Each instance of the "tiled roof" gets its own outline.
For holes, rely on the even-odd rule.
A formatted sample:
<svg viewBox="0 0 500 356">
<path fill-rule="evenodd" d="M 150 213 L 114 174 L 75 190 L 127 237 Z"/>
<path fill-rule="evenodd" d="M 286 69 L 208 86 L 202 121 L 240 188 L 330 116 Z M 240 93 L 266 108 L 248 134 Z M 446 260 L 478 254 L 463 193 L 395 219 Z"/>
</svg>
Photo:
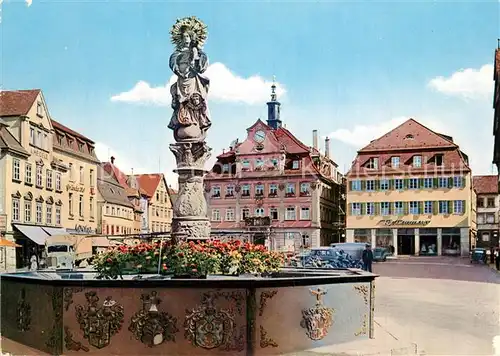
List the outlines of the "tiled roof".
<svg viewBox="0 0 500 356">
<path fill-rule="evenodd" d="M 399 126 L 377 139 L 372 141 L 358 152 L 369 152 L 378 151 L 397 150 L 441 148 L 454 148 L 459 147 L 451 141 L 449 136 L 445 136 L 435 132 L 413 119 L 409 119 Z"/>
<path fill-rule="evenodd" d="M 465 172 L 470 172 L 470 168 L 461 153 L 459 149 L 447 149 L 449 150 L 423 151 L 417 151 L 410 153 L 401 153 L 397 152 L 387 153 L 368 153 L 360 152 L 355 159 L 347 175 L 351 178 L 367 175 L 367 176 L 385 174 L 392 175 L 426 174 L 433 175 L 438 173 Z M 379 169 L 364 168 L 364 164 L 371 158 L 379 158 Z M 415 155 L 422 155 L 422 166 L 418 168 L 413 167 L 410 158 Z M 428 161 L 437 154 L 443 155 L 443 165 L 437 166 L 432 162 Z M 400 168 L 395 168 L 391 167 L 390 160 L 392 156 L 400 156 Z"/>
<path fill-rule="evenodd" d="M 153 197 L 159 184 L 163 178 L 163 174 L 161 173 L 155 173 L 153 174 L 149 174 L 135 175 L 139 184 L 139 187 L 144 190 L 147 196 L 152 197 Z"/>
<path fill-rule="evenodd" d="M 473 176 L 473 186 L 477 194 L 498 194 L 498 175 L 486 175 L 482 176 Z"/>
<path fill-rule="evenodd" d="M 94 141 L 77 132 L 58 122 L 54 120 L 51 120 L 53 128 L 57 130 L 63 131 L 65 133 L 70 134 L 70 135 L 81 139 L 82 140 L 86 141 L 89 143 L 94 144 Z"/>
<path fill-rule="evenodd" d="M 101 171 L 102 169 L 99 165 L 97 169 L 98 175 L 97 187 L 102 197 L 106 202 L 123 206 L 133 208 L 133 204 L 129 200 L 126 191 L 118 182 L 109 175 L 105 174 Z"/>
<path fill-rule="evenodd" d="M 35 89 L 31 90 L 0 91 L 0 116 L 15 116 L 26 115 L 29 111 L 40 92 L 40 89 Z"/>
<path fill-rule="evenodd" d="M 110 162 L 102 162 L 102 167 L 106 173 L 107 172 L 110 175 L 124 188 L 129 188 L 128 184 L 127 183 L 128 176 L 121 171 L 118 167 Z"/>
<path fill-rule="evenodd" d="M 498 76 L 500 73 L 500 49 L 497 48 L 495 51 L 494 72 L 494 80 L 497 80 Z"/>
<path fill-rule="evenodd" d="M 6 125 L 3 124 L 3 121 L 0 121 L 0 152 L 5 150 L 15 152 L 24 155 L 29 156 L 29 154 L 21 145 L 8 129 Z"/>
</svg>

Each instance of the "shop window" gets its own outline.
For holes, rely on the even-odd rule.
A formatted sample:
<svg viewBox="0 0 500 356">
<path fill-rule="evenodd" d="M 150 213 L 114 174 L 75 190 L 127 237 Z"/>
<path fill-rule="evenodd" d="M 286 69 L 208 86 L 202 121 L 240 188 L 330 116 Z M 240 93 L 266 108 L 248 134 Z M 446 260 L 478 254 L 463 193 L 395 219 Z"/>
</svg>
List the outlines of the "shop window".
<svg viewBox="0 0 500 356">
<path fill-rule="evenodd" d="M 376 247 L 380 247 L 388 249 L 390 253 L 393 253 L 393 238 L 392 229 L 381 228 L 380 229 L 376 229 Z"/>
<path fill-rule="evenodd" d="M 484 242 L 489 242 L 490 240 L 490 233 L 488 232 L 483 232 L 481 236 L 481 240 Z"/>
<path fill-rule="evenodd" d="M 419 252 L 420 255 L 437 255 L 437 229 L 427 228 L 419 229 L 419 237 L 420 241 Z"/>
<path fill-rule="evenodd" d="M 354 242 L 362 243 L 366 243 L 370 242 L 371 237 L 371 233 L 370 229 L 354 229 Z"/>
</svg>

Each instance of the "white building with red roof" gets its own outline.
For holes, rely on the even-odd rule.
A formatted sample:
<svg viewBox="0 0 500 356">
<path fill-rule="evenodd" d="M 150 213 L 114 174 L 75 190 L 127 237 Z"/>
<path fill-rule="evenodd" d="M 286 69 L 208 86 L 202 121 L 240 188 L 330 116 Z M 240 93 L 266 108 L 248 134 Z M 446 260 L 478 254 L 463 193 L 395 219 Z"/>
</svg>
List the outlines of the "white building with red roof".
<svg viewBox="0 0 500 356">
<path fill-rule="evenodd" d="M 348 242 L 365 242 L 375 247 L 384 247 L 394 251 L 394 255 L 459 255 L 468 256 L 469 250 L 476 237 L 476 200 L 468 157 L 453 140 L 453 138 L 433 131 L 413 119 L 409 120 L 359 150 L 350 170 L 347 174 L 347 209 L 346 234 Z"/>
<path fill-rule="evenodd" d="M 478 229 L 476 246 L 484 248 L 499 247 L 499 234 L 498 234 L 500 226 L 499 222 L 500 214 L 500 199 L 498 187 L 498 176 L 496 175 L 473 176 L 473 186 L 477 196 L 477 231 Z"/>
<path fill-rule="evenodd" d="M 211 171 L 205 178 L 205 188 L 213 234 L 240 235 L 279 250 L 295 250 L 306 247 L 317 247 L 341 240 L 344 226 L 344 178 L 337 168 L 337 164 L 330 158 L 328 137 L 325 142 L 325 154 L 319 153 L 317 131 L 313 131 L 313 147 L 306 146 L 282 125 L 280 117 L 280 104 L 277 100 L 273 84 L 271 98 L 268 104 L 268 118 L 266 123 L 259 119 L 247 129 L 246 138 L 241 142 L 233 141 L 228 150 L 219 155 L 216 163 Z"/>
</svg>

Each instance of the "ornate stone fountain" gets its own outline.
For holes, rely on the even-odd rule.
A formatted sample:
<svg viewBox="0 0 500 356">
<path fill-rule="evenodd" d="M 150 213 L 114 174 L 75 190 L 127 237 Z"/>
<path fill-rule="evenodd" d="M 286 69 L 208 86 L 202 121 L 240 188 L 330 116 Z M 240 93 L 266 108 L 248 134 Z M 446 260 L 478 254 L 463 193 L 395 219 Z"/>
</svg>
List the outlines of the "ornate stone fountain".
<svg viewBox="0 0 500 356">
<path fill-rule="evenodd" d="M 171 30 L 171 39 L 176 48 L 170 58 L 169 65 L 178 80 L 171 86 L 172 104 L 173 113 L 168 127 L 173 130 L 175 143 L 170 145 L 170 149 L 175 155 L 177 167 L 174 171 L 179 175 L 178 180 L 179 190 L 178 197 L 173 207 L 172 237 L 176 240 L 200 240 L 209 238 L 211 226 L 207 214 L 207 204 L 204 196 L 203 177 L 207 172 L 204 167 L 211 150 L 205 142 L 207 132 L 211 125 L 210 116 L 207 104 L 207 97 L 209 89 L 209 79 L 202 75 L 208 67 L 208 58 L 202 47 L 207 38 L 207 28 L 205 24 L 195 17 L 187 17 L 176 21 Z"/>
</svg>

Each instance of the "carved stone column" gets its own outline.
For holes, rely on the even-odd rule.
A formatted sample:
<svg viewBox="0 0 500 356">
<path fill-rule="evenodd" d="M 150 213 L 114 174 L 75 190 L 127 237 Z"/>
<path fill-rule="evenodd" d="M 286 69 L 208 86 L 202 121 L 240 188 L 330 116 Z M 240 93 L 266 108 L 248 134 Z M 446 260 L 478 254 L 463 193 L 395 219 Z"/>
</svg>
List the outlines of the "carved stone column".
<svg viewBox="0 0 500 356">
<path fill-rule="evenodd" d="M 204 168 L 205 163 L 211 154 L 211 150 L 205 142 L 193 143 L 180 143 L 170 144 L 170 150 L 174 153 L 177 163 L 177 169 L 174 170 L 179 176 L 178 180 L 179 190 L 178 196 L 173 206 L 172 236 L 176 241 L 192 239 L 194 240 L 207 239 L 210 237 L 211 224 L 207 214 L 207 204 L 204 193 L 203 177 L 207 173 Z"/>
</svg>

